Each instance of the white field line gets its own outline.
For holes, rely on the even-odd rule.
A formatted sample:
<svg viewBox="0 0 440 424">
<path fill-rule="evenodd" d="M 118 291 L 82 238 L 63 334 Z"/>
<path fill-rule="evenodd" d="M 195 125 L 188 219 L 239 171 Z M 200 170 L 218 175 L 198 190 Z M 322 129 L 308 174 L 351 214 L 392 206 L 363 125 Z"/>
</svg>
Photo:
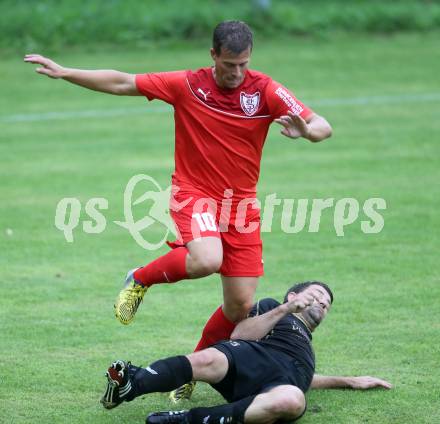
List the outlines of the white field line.
<svg viewBox="0 0 440 424">
<path fill-rule="evenodd" d="M 71 111 L 55 112 L 29 113 L 6 115 L 0 116 L 0 123 L 37 122 L 43 121 L 62 120 L 89 118 L 104 118 L 120 116 L 130 116 L 136 114 L 156 114 L 169 113 L 173 110 L 171 106 L 164 105 L 164 106 L 120 108 L 114 109 L 81 110 Z M 410 102 L 434 102 L 440 100 L 440 93 L 420 93 L 418 94 L 411 94 L 372 96 L 348 98 L 337 98 L 321 99 L 306 101 L 305 103 L 313 107 L 319 106 L 332 107 L 344 106 L 381 105 Z"/>
</svg>

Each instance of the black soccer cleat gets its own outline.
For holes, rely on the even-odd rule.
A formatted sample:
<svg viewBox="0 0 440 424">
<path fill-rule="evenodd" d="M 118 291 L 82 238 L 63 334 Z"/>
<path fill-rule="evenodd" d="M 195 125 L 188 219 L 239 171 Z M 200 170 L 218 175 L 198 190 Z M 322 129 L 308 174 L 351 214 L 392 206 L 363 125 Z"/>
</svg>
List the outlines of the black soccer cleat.
<svg viewBox="0 0 440 424">
<path fill-rule="evenodd" d="M 146 417 L 146 424 L 189 424 L 188 417 L 188 410 L 183 410 L 181 411 L 166 411 L 151 413 Z"/>
<path fill-rule="evenodd" d="M 126 362 L 121 360 L 117 360 L 111 364 L 106 373 L 107 381 L 107 385 L 106 390 L 100 401 L 104 408 L 111 409 L 116 407 L 123 402 L 132 389 L 129 373 L 130 368 L 132 367 L 130 362 Z"/>
</svg>

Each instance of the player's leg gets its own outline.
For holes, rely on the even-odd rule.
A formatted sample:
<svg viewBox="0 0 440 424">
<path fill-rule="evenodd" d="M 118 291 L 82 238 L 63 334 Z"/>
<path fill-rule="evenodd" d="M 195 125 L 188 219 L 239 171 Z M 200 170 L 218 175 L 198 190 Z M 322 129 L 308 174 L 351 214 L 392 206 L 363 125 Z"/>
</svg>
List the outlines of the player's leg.
<svg viewBox="0 0 440 424">
<path fill-rule="evenodd" d="M 206 324 L 196 350 L 203 349 L 220 340 L 229 339 L 236 323 L 244 319 L 254 302 L 254 296 L 258 283 L 258 277 L 263 275 L 262 250 L 262 243 L 258 226 L 253 232 L 241 232 L 235 226 L 230 225 L 227 232 L 222 233 L 223 251 L 223 260 L 220 270 L 222 276 L 223 296 L 223 305 L 215 311 Z M 247 224 L 259 222 L 259 211 L 254 212 L 249 216 Z"/>
<path fill-rule="evenodd" d="M 116 302 L 115 309 L 117 318 L 124 324 L 130 323 L 133 319 L 139 305 L 142 300 L 147 289 L 153 284 L 168 283 L 173 283 L 186 279 L 198 278 L 209 275 L 219 269 L 222 261 L 223 252 L 221 240 L 217 237 L 204 237 L 190 242 L 185 246 L 178 247 L 160 257 L 144 267 L 132 271 L 127 275 L 126 282 L 123 289 L 120 293 Z"/>
<path fill-rule="evenodd" d="M 196 239 L 189 242 L 184 246 L 178 247 L 143 267 L 136 270 L 133 275 L 135 280 L 141 285 L 149 287 L 155 284 L 176 282 L 185 279 L 192 279 L 206 276 L 218 271 L 221 265 L 223 253 L 221 238 L 211 236 Z"/>
<path fill-rule="evenodd" d="M 259 277 L 229 277 L 222 275 L 223 296 L 224 302 L 223 307 L 223 311 L 226 317 L 232 322 L 237 323 L 246 318 L 249 311 L 253 307 L 255 294 L 259 281 Z"/>
<path fill-rule="evenodd" d="M 126 282 L 116 301 L 115 308 L 116 317 L 124 324 L 129 324 L 133 319 L 147 289 L 153 284 L 172 283 L 185 279 L 202 277 L 217 271 L 221 266 L 223 255 L 223 249 L 218 226 L 215 220 L 215 212 L 216 204 L 212 200 L 203 198 L 196 194 L 192 196 L 187 193 L 179 197 L 175 195 L 171 202 L 176 200 L 187 205 L 177 210 L 170 210 L 173 219 L 179 234 L 178 241 L 171 244 L 173 250 L 153 261 L 145 266 L 132 271 L 127 277 Z"/>
<path fill-rule="evenodd" d="M 221 424 L 226 421 L 229 424 L 243 423 L 256 424 L 270 424 L 280 421 L 292 422 L 302 416 L 305 410 L 305 398 L 303 393 L 299 388 L 289 385 L 275 386 L 268 392 L 257 395 L 249 396 L 231 403 L 212 407 L 202 408 L 194 408 L 188 411 L 187 422 L 194 424 L 203 424 L 208 415 L 210 424 Z M 150 419 L 150 424 L 154 424 L 155 421 Z M 156 424 L 161 424 L 157 419 Z"/>
<path fill-rule="evenodd" d="M 236 361 L 240 359 L 240 354 L 248 357 L 252 348 L 246 345 L 234 345 L 234 349 L 233 354 L 230 350 L 229 342 L 218 343 L 213 347 L 188 355 L 194 370 L 194 379 L 204 381 L 210 383 L 224 398 L 235 401 L 230 404 L 226 404 L 205 408 L 194 408 L 188 411 L 169 411 L 150 414 L 147 418 L 147 423 L 153 424 L 194 423 L 206 423 L 207 421 L 220 424 L 234 422 L 243 422 L 244 413 L 253 400 L 255 395 L 249 397 L 246 395 L 241 398 L 234 399 L 235 392 L 240 396 L 242 386 L 236 387 L 237 381 L 240 383 L 242 375 L 237 376 L 237 365 Z M 243 380 L 248 380 L 246 375 Z M 254 384 L 251 388 L 255 390 Z"/>
<path fill-rule="evenodd" d="M 258 277 L 227 277 L 222 275 L 223 297 L 224 301 L 223 305 L 218 308 L 206 323 L 202 333 L 202 336 L 195 350 L 201 350 L 221 340 L 228 340 L 237 323 L 246 317 L 254 302 L 254 296 L 258 283 Z"/>
<path fill-rule="evenodd" d="M 193 381 L 202 381 L 211 384 L 215 384 L 222 380 L 226 375 L 229 368 L 229 362 L 225 354 L 219 350 L 214 348 L 209 348 L 201 351 L 190 353 L 187 357 L 191 365 L 193 374 Z"/>
<path fill-rule="evenodd" d="M 134 278 L 137 282 L 145 286 L 166 282 L 175 282 L 187 278 L 199 278 L 218 271 L 222 263 L 223 251 L 218 225 L 216 221 L 216 202 L 209 198 L 201 197 L 200 193 L 193 193 L 182 194 L 174 193 L 171 200 L 170 212 L 179 234 L 179 241 L 172 244 L 178 248 L 135 271 Z M 176 209 L 175 202 L 186 205 Z"/>
<path fill-rule="evenodd" d="M 196 346 L 195 351 L 203 350 L 217 342 L 229 339 L 237 323 L 246 317 L 254 302 L 254 296 L 258 282 L 258 277 L 228 277 L 222 276 L 223 291 L 224 297 L 224 304 L 218 308 L 208 320 L 203 329 L 201 338 Z M 170 399 L 173 403 L 177 403 L 181 400 L 190 398 L 195 387 L 195 383 L 191 382 L 180 387 L 170 393 Z"/>
<path fill-rule="evenodd" d="M 196 239 L 188 242 L 186 246 L 189 252 L 187 257 L 186 268 L 189 278 L 198 278 L 207 276 L 218 271 L 221 266 L 223 258 L 223 251 L 222 242 L 220 237 L 205 237 Z"/>
<path fill-rule="evenodd" d="M 263 275 L 262 245 L 259 228 L 250 233 L 244 233 L 231 226 L 228 232 L 222 233 L 223 249 L 223 260 L 221 268 L 224 303 L 217 309 L 204 326 L 201 338 L 196 347 L 195 351 L 203 349 L 221 340 L 228 340 L 237 322 L 246 317 L 254 302 L 254 296 L 258 282 L 258 277 Z M 176 403 L 183 399 L 190 399 L 195 384 L 190 384 L 178 388 L 170 394 L 171 401 Z M 258 212 L 249 217 L 249 221 L 259 221 L 259 216 Z"/>
<path fill-rule="evenodd" d="M 133 365 L 129 362 L 119 360 L 112 363 L 106 374 L 108 380 L 106 390 L 101 402 L 106 409 L 112 409 L 124 401 L 130 401 L 141 395 L 156 392 L 167 392 L 193 380 L 203 381 L 214 384 L 222 380 L 228 371 L 229 363 L 225 354 L 214 348 L 194 353 L 187 356 L 177 356 L 159 360 L 144 368 Z"/>
<path fill-rule="evenodd" d="M 244 414 L 254 400 L 256 396 L 250 396 L 234 402 L 210 407 L 199 407 L 188 410 L 176 411 L 165 411 L 148 414 L 146 421 L 147 424 L 205 424 L 208 422 L 211 424 L 241 424 L 245 422 Z M 263 421 L 254 421 L 263 424 L 267 424 Z M 268 421 L 267 423 L 272 423 Z"/>
<path fill-rule="evenodd" d="M 291 385 L 282 385 L 272 388 L 270 391 L 257 395 L 245 412 L 244 419 L 244 423 L 272 423 L 278 421 L 292 421 L 298 419 L 304 414 L 306 407 L 306 403 L 304 393 L 298 387 Z"/>
<path fill-rule="evenodd" d="M 188 411 L 169 411 L 150 414 L 146 419 L 147 424 L 205 424 L 209 416 L 209 424 L 237 424 L 241 423 L 250 424 L 270 424 L 280 421 L 292 422 L 301 417 L 305 411 L 306 404 L 304 394 L 299 388 L 289 385 L 276 386 L 268 392 L 257 395 L 252 395 L 231 403 L 210 407 L 205 407 L 193 408 Z"/>
</svg>

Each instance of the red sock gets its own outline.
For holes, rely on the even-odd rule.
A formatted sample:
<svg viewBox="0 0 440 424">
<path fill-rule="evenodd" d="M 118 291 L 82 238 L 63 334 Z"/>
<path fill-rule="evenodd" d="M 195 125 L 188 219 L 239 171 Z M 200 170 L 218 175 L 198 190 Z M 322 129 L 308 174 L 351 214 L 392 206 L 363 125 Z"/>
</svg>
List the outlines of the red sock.
<svg viewBox="0 0 440 424">
<path fill-rule="evenodd" d="M 237 326 L 227 318 L 224 314 L 221 305 L 213 314 L 206 323 L 204 328 L 202 332 L 202 336 L 200 340 L 195 349 L 197 351 L 204 349 L 217 342 L 223 340 L 228 340 L 234 329 Z"/>
<path fill-rule="evenodd" d="M 145 286 L 149 286 L 160 283 L 173 283 L 189 277 L 186 271 L 186 257 L 188 253 L 188 249 L 185 247 L 178 247 L 143 267 L 134 272 L 134 279 L 138 282 Z"/>
</svg>

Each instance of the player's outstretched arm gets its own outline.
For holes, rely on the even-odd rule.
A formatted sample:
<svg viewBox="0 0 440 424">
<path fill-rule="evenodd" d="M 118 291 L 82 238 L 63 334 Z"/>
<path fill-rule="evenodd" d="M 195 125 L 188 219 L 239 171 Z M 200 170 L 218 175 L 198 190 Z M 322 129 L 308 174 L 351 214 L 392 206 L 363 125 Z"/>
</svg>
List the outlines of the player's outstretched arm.
<svg viewBox="0 0 440 424">
<path fill-rule="evenodd" d="M 347 388 L 351 389 L 364 390 L 376 388 L 391 389 L 392 385 L 388 382 L 384 380 L 375 377 L 365 376 L 360 376 L 356 377 L 352 376 L 348 377 L 338 376 L 326 376 L 315 374 L 312 381 L 311 386 L 312 389 L 330 389 Z"/>
<path fill-rule="evenodd" d="M 325 118 L 314 113 L 307 121 L 298 115 L 289 110 L 288 115 L 284 115 L 274 121 L 284 127 L 280 133 L 289 138 L 296 139 L 302 137 L 307 139 L 312 142 L 318 142 L 330 137 L 332 133 L 332 128 Z"/>
<path fill-rule="evenodd" d="M 132 95 L 130 96 L 140 95 L 135 84 L 135 75 L 112 70 L 84 70 L 72 68 L 67 68 L 60 65 L 48 58 L 37 54 L 25 55 L 24 62 L 42 65 L 36 69 L 36 72 L 54 79 L 63 79 L 72 83 L 92 90 L 118 95 Z"/>
</svg>

